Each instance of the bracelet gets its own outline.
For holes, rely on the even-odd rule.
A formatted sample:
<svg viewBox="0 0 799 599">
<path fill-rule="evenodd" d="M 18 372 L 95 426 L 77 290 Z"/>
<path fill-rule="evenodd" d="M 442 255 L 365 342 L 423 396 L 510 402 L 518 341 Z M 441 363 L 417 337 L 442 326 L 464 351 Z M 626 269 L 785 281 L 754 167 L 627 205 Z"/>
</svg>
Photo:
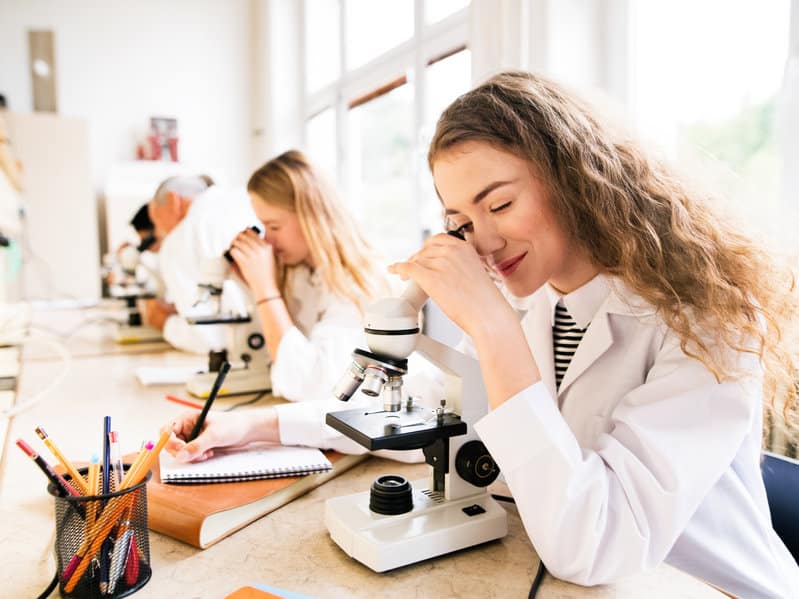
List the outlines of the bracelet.
<svg viewBox="0 0 799 599">
<path fill-rule="evenodd" d="M 282 299 L 282 295 L 278 294 L 273 296 L 266 297 L 256 301 L 255 304 L 257 306 L 264 303 L 279 299 Z"/>
</svg>

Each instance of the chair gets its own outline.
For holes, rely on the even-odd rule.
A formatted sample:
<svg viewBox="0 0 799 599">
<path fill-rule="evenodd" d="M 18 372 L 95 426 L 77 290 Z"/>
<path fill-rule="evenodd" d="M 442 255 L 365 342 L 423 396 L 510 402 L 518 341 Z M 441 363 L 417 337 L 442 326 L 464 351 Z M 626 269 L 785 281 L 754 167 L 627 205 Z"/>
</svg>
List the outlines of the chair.
<svg viewBox="0 0 799 599">
<path fill-rule="evenodd" d="M 785 544 L 795 559 L 799 564 L 799 461 L 769 452 L 764 451 L 761 468 L 771 514 L 773 527 L 775 531 Z"/>
</svg>

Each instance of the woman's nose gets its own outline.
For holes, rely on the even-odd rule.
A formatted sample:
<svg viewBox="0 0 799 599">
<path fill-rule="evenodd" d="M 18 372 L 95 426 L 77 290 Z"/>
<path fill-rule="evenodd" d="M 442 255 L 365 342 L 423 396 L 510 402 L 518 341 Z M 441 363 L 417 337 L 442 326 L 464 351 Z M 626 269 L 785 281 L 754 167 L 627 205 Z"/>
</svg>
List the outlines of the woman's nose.
<svg viewBox="0 0 799 599">
<path fill-rule="evenodd" d="M 504 238 L 500 234 L 495 227 L 490 225 L 482 227 L 475 227 L 472 239 L 472 243 L 480 257 L 487 257 L 501 249 L 505 246 L 506 242 Z"/>
</svg>

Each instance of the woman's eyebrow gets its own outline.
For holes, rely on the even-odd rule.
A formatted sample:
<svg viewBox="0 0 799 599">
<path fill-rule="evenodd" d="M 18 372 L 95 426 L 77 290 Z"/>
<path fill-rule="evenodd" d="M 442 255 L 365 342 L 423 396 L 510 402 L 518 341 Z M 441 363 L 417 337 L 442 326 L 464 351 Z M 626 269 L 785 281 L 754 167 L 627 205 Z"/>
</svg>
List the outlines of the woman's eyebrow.
<svg viewBox="0 0 799 599">
<path fill-rule="evenodd" d="M 515 183 L 517 181 L 516 180 L 506 180 L 494 181 L 486 186 L 472 198 L 472 204 L 477 204 L 493 191 L 501 187 Z M 456 210 L 450 209 L 446 209 L 445 215 L 451 215 L 460 213 Z"/>
</svg>

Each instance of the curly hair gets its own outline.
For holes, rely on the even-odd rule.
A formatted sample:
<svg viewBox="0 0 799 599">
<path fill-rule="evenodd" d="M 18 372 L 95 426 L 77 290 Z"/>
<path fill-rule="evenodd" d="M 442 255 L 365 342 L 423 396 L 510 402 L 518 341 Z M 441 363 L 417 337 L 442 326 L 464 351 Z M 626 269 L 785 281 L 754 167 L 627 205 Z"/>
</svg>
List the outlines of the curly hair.
<svg viewBox="0 0 799 599">
<path fill-rule="evenodd" d="M 375 251 L 368 242 L 333 190 L 304 154 L 297 150 L 289 150 L 265 163 L 252 174 L 247 185 L 247 190 L 262 201 L 296 213 L 311 256 L 329 290 L 352 301 L 362 311 L 366 302 L 389 293 L 386 278 L 379 270 L 380 261 Z M 288 272 L 291 267 L 284 265 L 278 274 L 278 283 L 282 294 L 289 282 Z"/>
<path fill-rule="evenodd" d="M 656 308 L 667 326 L 678 334 L 683 352 L 703 362 L 719 381 L 736 376 L 733 368 L 715 347 L 722 343 L 733 350 L 757 353 L 764 367 L 764 407 L 770 417 L 781 410 L 784 423 L 793 418 L 796 395 L 795 378 L 797 367 L 795 351 L 796 317 L 799 313 L 794 273 L 711 209 L 708 197 L 690 190 L 663 163 L 648 156 L 630 137 L 599 122 L 588 106 L 556 84 L 540 76 L 524 72 L 506 72 L 497 75 L 455 100 L 441 115 L 427 156 L 431 171 L 437 156 L 458 144 L 469 141 L 482 141 L 527 161 L 548 186 L 554 212 L 561 226 L 606 273 L 617 277 Z"/>
</svg>

